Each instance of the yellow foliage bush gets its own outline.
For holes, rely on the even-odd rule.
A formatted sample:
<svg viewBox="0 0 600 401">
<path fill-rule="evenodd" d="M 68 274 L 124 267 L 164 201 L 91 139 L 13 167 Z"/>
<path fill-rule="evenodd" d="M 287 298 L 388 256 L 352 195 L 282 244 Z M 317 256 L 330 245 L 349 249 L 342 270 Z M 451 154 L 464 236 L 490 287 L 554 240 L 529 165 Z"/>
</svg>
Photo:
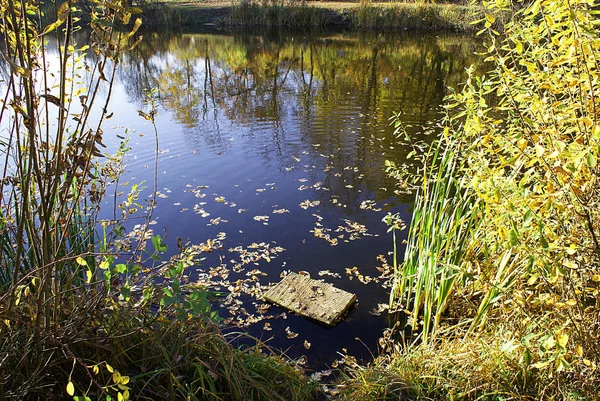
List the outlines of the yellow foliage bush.
<svg viewBox="0 0 600 401">
<path fill-rule="evenodd" d="M 600 147 L 600 43 L 597 14 L 592 0 L 537 0 L 526 3 L 493 0 L 485 4 L 487 15 L 480 21 L 486 49 L 482 56 L 493 66 L 488 74 L 477 76 L 472 68 L 464 89 L 449 96 L 444 134 L 431 149 L 417 198 L 405 261 L 394 283 L 391 307 L 410 310 L 412 329 L 424 330 L 421 338 L 426 342 L 442 325 L 439 321 L 449 314 L 460 323 L 444 330 L 453 338 L 485 335 L 508 339 L 506 343 L 520 369 L 550 378 L 567 377 L 599 382 L 597 367 L 600 355 L 600 166 L 598 162 Z M 494 15 L 511 16 L 502 33 L 496 32 Z M 452 189 L 438 192 L 440 179 Z M 457 166 L 444 173 L 445 166 Z M 445 237 L 434 241 L 436 235 Z"/>
<path fill-rule="evenodd" d="M 492 28 L 494 22 L 493 11 L 506 11 L 511 4 L 503 0 L 496 0 L 487 5 L 490 12 L 484 20 L 488 60 L 496 65 L 489 77 L 470 78 L 462 92 L 453 96 L 451 106 L 460 110 L 450 122 L 455 128 L 454 140 L 460 141 L 465 174 L 469 179 L 465 189 L 475 194 L 481 210 L 479 230 L 472 236 L 470 247 L 478 250 L 478 257 L 464 261 L 464 269 L 474 276 L 467 287 L 471 294 L 482 298 L 471 329 L 481 328 L 488 317 L 513 322 L 512 328 L 522 347 L 524 361 L 530 361 L 534 369 L 570 370 L 575 363 L 595 370 L 600 351 L 599 344 L 600 218 L 600 170 L 597 162 L 600 143 L 600 41 L 596 28 L 598 21 L 591 1 L 538 0 L 518 11 L 501 35 Z"/>
</svg>

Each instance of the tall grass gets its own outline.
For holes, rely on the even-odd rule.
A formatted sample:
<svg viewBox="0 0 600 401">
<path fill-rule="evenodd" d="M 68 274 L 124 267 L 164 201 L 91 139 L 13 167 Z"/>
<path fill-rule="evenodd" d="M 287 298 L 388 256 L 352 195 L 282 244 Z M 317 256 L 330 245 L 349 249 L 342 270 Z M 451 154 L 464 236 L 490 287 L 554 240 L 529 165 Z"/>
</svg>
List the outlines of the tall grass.
<svg viewBox="0 0 600 401">
<path fill-rule="evenodd" d="M 132 399 L 199 400 L 265 400 L 296 401 L 314 399 L 318 390 L 301 372 L 265 345 L 257 341 L 255 346 L 239 350 L 211 323 L 199 317 L 185 321 L 171 318 L 164 314 L 144 308 L 134 309 L 116 309 L 108 319 L 99 306 L 105 301 L 101 298 L 93 298 L 73 309 L 72 316 L 53 332 L 42 332 L 50 353 L 42 365 L 31 364 L 25 368 L 20 360 L 29 359 L 30 350 L 26 348 L 27 334 L 25 330 L 14 330 L 10 337 L 11 345 L 2 344 L 3 367 L 21 367 L 11 372 L 0 369 L 4 397 L 8 399 L 66 399 L 65 388 L 69 382 L 73 384 L 75 395 L 100 400 L 109 395 L 116 399 L 117 391 L 123 392 L 115 378 L 126 377 L 127 392 Z"/>
<path fill-rule="evenodd" d="M 474 27 L 469 22 L 481 15 L 481 8 L 476 5 L 441 4 L 416 2 L 373 2 L 369 0 L 362 0 L 354 4 L 333 2 L 316 4 L 303 0 L 234 0 L 230 3 L 216 4 L 191 4 L 187 2 L 174 1 L 165 3 L 145 2 L 143 6 L 145 19 L 149 25 L 163 26 L 167 25 L 192 26 L 206 24 L 215 24 L 246 27 L 279 27 L 294 28 L 339 27 L 364 30 L 369 29 L 451 30 L 464 31 L 473 31 Z"/>
<path fill-rule="evenodd" d="M 294 28 L 305 27 L 320 27 L 324 25 L 326 21 L 326 12 L 309 4 L 303 0 L 264 0 L 260 2 L 248 1 L 233 1 L 231 9 L 231 25 L 238 26 L 259 26 L 282 27 Z"/>
<path fill-rule="evenodd" d="M 384 28 L 401 29 L 434 30 L 451 30 L 468 31 L 473 29 L 470 22 L 478 17 L 481 11 L 477 6 L 464 6 L 452 4 L 441 4 L 418 2 L 392 2 L 384 4 L 375 4 L 370 0 L 361 0 L 358 7 L 351 17 L 351 25 L 360 29 L 380 29 Z"/>
<path fill-rule="evenodd" d="M 466 274 L 461 263 L 468 255 L 469 245 L 480 219 L 477 200 L 465 190 L 465 180 L 462 175 L 459 149 L 448 136 L 444 136 L 431 146 L 423 168 L 422 183 L 417 191 L 404 259 L 395 276 L 390 296 L 390 310 L 405 309 L 410 313 L 412 330 L 422 332 L 422 339 L 426 343 L 430 332 L 435 332 L 439 327 L 443 313 L 453 292 L 456 282 L 463 282 Z"/>
</svg>

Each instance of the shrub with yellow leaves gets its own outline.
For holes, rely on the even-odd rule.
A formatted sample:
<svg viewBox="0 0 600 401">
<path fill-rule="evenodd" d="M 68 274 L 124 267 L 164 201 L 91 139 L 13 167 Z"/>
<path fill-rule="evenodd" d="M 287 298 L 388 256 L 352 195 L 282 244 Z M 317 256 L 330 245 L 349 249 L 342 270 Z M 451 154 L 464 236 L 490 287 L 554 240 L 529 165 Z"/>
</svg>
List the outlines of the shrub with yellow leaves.
<svg viewBox="0 0 600 401">
<path fill-rule="evenodd" d="M 599 13 L 591 0 L 538 0 L 520 3 L 503 0 L 486 2 L 486 15 L 479 22 L 486 49 L 482 56 L 494 67 L 485 75 L 477 75 L 473 68 L 468 69 L 468 78 L 462 91 L 451 94 L 448 99 L 444 134 L 431 148 L 419 191 L 409 236 L 406 259 L 394 284 L 390 305 L 398 310 L 409 309 L 413 330 L 421 330 L 424 343 L 431 337 L 434 349 L 442 327 L 446 338 L 464 338 L 484 344 L 494 344 L 493 337 L 506 339 L 503 349 L 510 350 L 506 370 L 517 369 L 541 380 L 547 388 L 596 388 L 600 381 L 597 367 L 600 355 L 600 172 L 598 162 L 600 147 L 600 40 L 597 29 Z M 495 30 L 495 15 L 512 15 L 501 34 Z M 453 185 L 449 191 L 435 191 L 441 182 Z M 450 325 L 443 319 L 450 314 L 458 324 Z M 467 198 L 469 207 L 455 217 Z M 434 243 L 436 247 L 420 246 Z"/>
</svg>

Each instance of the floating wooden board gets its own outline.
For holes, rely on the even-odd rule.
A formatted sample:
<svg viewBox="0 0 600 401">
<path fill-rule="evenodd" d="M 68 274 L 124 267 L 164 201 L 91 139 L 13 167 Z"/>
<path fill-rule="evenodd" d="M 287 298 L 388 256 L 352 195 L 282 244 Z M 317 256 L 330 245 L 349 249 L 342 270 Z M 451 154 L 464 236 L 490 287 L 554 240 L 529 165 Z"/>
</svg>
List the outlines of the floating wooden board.
<svg viewBox="0 0 600 401">
<path fill-rule="evenodd" d="M 356 295 L 339 289 L 328 283 L 312 279 L 309 277 L 292 272 L 284 278 L 264 295 L 264 299 L 303 316 L 316 320 L 330 326 L 334 325 L 340 320 L 343 315 L 356 301 Z"/>
</svg>

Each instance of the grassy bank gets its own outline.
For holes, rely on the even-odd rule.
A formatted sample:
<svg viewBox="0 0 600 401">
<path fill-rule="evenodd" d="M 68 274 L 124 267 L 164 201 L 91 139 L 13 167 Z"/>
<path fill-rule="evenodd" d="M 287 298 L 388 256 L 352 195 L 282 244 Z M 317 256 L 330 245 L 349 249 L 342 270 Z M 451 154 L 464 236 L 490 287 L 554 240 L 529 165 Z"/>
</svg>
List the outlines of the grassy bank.
<svg viewBox="0 0 600 401">
<path fill-rule="evenodd" d="M 330 27 L 357 29 L 399 29 L 422 30 L 448 30 L 471 31 L 474 27 L 469 23 L 477 18 L 480 12 L 479 7 L 450 4 L 389 2 L 302 2 L 290 0 L 276 1 L 250 2 L 235 0 L 231 2 L 201 2 L 175 1 L 149 3 L 144 6 L 145 26 L 163 26 L 175 24 L 184 27 L 202 26 L 214 24 L 235 27 L 285 27 L 289 28 Z"/>
<path fill-rule="evenodd" d="M 255 346 L 243 349 L 232 345 L 233 336 L 225 337 L 214 324 L 200 318 L 182 319 L 163 311 L 154 312 L 144 308 L 121 308 L 107 305 L 101 297 L 87 304 L 64 310 L 65 314 L 57 318 L 55 331 L 42 331 L 40 340 L 46 345 L 41 360 L 36 357 L 28 327 L 13 320 L 10 330 L 4 330 L 0 352 L 2 367 L 0 371 L 0 386 L 4 399 L 64 399 L 70 393 L 80 400 L 99 400 L 108 397 L 129 399 L 244 400 L 315 400 L 318 389 L 290 362 L 285 360 L 256 340 Z M 28 297 L 23 297 L 23 306 L 31 305 Z"/>
</svg>

